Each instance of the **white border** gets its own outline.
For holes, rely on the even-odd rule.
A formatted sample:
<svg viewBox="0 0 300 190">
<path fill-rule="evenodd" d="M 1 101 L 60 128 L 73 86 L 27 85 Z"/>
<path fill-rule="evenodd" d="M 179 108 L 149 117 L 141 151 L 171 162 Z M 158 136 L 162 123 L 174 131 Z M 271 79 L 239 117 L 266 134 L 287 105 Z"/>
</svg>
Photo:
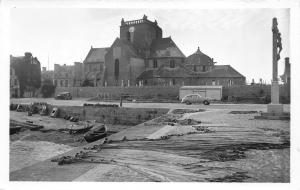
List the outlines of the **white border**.
<svg viewBox="0 0 300 190">
<path fill-rule="evenodd" d="M 0 98 L 2 108 L 1 112 L 2 118 L 0 128 L 0 146 L 1 150 L 0 189 L 31 189 L 52 189 L 112 189 L 110 188 L 122 189 L 132 188 L 141 189 L 165 188 L 180 189 L 196 188 L 231 189 L 296 189 L 300 190 L 300 126 L 297 125 L 299 121 L 300 112 L 298 106 L 300 103 L 299 96 L 300 98 L 300 75 L 298 74 L 300 66 L 300 5 L 299 0 L 264 0 L 260 1 L 256 0 L 215 0 L 211 1 L 207 0 L 189 0 L 185 1 L 175 0 L 164 0 L 160 1 L 140 0 L 92 0 L 88 1 L 70 0 L 59 1 L 37 0 L 13 0 L 7 1 L 0 0 L 1 9 L 0 16 L 1 42 L 0 40 L 1 85 L 2 92 Z M 44 7 L 53 8 L 107 8 L 156 9 L 224 9 L 237 8 L 244 9 L 267 8 L 290 8 L 291 24 L 290 22 L 291 41 L 291 55 L 290 59 L 291 63 L 292 84 L 291 125 L 291 183 L 287 184 L 275 183 L 253 183 L 249 184 L 245 183 L 155 183 L 93 183 L 64 182 L 62 183 L 54 182 L 8 182 L 8 157 L 9 153 L 8 146 L 8 122 L 9 114 L 8 116 L 9 94 L 3 92 L 9 92 L 8 80 L 9 76 L 9 33 L 9 9 L 14 7 L 23 8 L 40 8 Z"/>
</svg>

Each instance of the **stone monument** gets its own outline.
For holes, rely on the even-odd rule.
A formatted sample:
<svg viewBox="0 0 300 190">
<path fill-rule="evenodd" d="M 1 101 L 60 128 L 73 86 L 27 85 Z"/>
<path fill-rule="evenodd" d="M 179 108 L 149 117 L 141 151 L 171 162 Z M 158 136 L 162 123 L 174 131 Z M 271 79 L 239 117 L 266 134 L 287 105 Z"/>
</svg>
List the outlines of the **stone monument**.
<svg viewBox="0 0 300 190">
<path fill-rule="evenodd" d="M 273 73 L 271 89 L 271 103 L 267 105 L 267 112 L 260 113 L 262 114 L 258 116 L 254 116 L 255 119 L 261 119 L 280 120 L 289 120 L 290 118 L 290 114 L 288 113 L 284 113 L 283 110 L 283 104 L 279 104 L 279 93 L 278 72 L 278 61 L 280 58 L 280 54 L 282 50 L 281 35 L 279 31 L 277 25 L 278 27 L 277 19 L 273 17 L 272 25 L 273 41 L 272 52 L 273 58 L 272 56 L 273 63 L 272 65 L 273 69 Z"/>
<path fill-rule="evenodd" d="M 273 18 L 272 24 L 273 42 L 272 52 L 273 56 L 272 58 L 273 60 L 273 73 L 271 89 L 271 102 L 267 107 L 267 112 L 273 115 L 282 115 L 283 113 L 283 105 L 279 103 L 279 92 L 278 73 L 278 61 L 280 58 L 280 53 L 282 49 L 281 36 L 280 31 L 279 33 L 278 27 L 277 18 Z"/>
</svg>

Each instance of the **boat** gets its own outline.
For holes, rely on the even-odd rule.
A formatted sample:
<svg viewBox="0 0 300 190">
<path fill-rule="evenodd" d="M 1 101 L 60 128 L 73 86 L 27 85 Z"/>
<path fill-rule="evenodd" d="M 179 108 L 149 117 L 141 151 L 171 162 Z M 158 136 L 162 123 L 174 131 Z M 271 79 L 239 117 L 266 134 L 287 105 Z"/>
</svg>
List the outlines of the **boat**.
<svg viewBox="0 0 300 190">
<path fill-rule="evenodd" d="M 89 131 L 91 128 L 92 130 L 92 126 L 86 126 L 82 128 L 70 129 L 69 130 L 69 134 L 76 134 L 85 133 Z"/>
<path fill-rule="evenodd" d="M 84 135 L 84 139 L 88 142 L 93 142 L 101 139 L 107 136 L 107 130 L 108 132 L 106 125 L 102 124 L 98 124 L 100 125 L 95 125 L 91 130 Z"/>
</svg>

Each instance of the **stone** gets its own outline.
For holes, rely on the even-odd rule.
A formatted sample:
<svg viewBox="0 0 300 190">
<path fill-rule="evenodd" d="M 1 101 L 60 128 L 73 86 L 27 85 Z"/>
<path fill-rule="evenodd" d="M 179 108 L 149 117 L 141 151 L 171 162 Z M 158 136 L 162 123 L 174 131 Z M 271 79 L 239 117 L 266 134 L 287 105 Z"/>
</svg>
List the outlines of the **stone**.
<svg viewBox="0 0 300 190">
<path fill-rule="evenodd" d="M 273 103 L 267 105 L 267 112 L 273 115 L 282 115 L 283 113 L 283 104 L 271 104 Z"/>
<path fill-rule="evenodd" d="M 274 104 L 279 104 L 279 86 L 278 81 L 273 81 L 271 87 L 271 103 Z"/>
</svg>

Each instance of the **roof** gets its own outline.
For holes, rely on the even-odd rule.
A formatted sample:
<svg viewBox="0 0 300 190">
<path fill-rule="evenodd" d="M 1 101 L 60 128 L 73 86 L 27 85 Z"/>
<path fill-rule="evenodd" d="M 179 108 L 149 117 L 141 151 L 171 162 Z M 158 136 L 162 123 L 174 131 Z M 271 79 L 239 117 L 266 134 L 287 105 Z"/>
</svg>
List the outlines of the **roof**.
<svg viewBox="0 0 300 190">
<path fill-rule="evenodd" d="M 84 61 L 84 63 L 99 62 L 105 62 L 105 55 L 107 52 L 109 48 L 106 47 L 102 48 L 94 48 L 92 46 L 89 52 Z"/>
<path fill-rule="evenodd" d="M 214 65 L 213 61 L 214 60 L 202 52 L 200 51 L 199 46 L 197 50 L 197 51 L 191 55 L 187 57 L 186 62 L 186 64 L 199 65 Z"/>
<path fill-rule="evenodd" d="M 138 79 L 142 79 L 161 78 L 191 78 L 195 77 L 204 78 L 211 78 L 209 77 L 216 78 L 244 78 L 244 76 L 242 75 L 229 65 L 217 65 L 219 66 L 214 66 L 214 67 L 211 71 L 198 73 L 193 72 L 189 72 L 186 68 L 182 67 L 174 68 L 171 69 L 167 67 L 161 67 L 160 69 L 156 70 L 148 70 L 141 73 L 138 77 Z"/>
<path fill-rule="evenodd" d="M 188 71 L 183 67 L 170 68 L 166 67 L 162 67 L 157 70 L 148 70 L 141 73 L 138 77 L 138 79 L 143 79 L 160 78 L 187 78 L 191 76 L 192 75 L 189 75 Z"/>
<path fill-rule="evenodd" d="M 135 47 L 133 43 L 127 40 L 123 40 L 119 38 L 116 38 L 112 45 L 110 49 L 112 49 L 112 47 L 117 46 L 122 46 L 122 48 L 126 49 L 131 56 L 134 57 L 144 57 L 143 55 L 143 51 Z"/>
<path fill-rule="evenodd" d="M 211 71 L 206 72 L 202 72 L 196 73 L 194 71 L 193 75 L 198 75 L 200 77 L 207 77 L 224 78 L 238 78 L 243 77 L 243 78 L 245 77 L 229 65 L 215 65 Z"/>
<path fill-rule="evenodd" d="M 198 86 L 181 86 L 180 89 L 222 89 L 222 86 L 220 85 L 207 86 L 209 85 L 202 86 L 200 85 Z"/>
<path fill-rule="evenodd" d="M 167 37 L 169 38 L 164 38 L 154 39 L 152 42 L 150 49 L 150 57 L 156 58 L 154 57 L 181 57 L 185 58 L 185 56 L 177 46 L 173 40 L 172 41 L 171 37 Z"/>
</svg>

